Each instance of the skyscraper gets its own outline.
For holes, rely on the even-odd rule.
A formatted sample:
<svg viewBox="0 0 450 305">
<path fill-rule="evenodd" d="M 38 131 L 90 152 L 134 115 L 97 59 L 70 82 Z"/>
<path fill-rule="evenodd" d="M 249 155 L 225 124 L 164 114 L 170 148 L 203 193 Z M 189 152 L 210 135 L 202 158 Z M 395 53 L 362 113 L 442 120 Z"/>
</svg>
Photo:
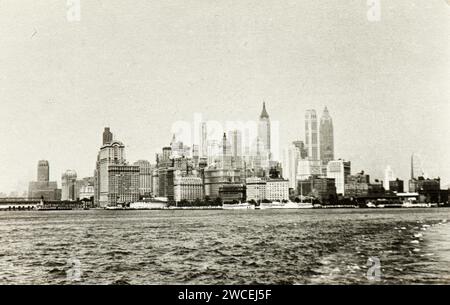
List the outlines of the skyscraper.
<svg viewBox="0 0 450 305">
<path fill-rule="evenodd" d="M 122 142 L 111 140 L 113 136 L 106 127 L 103 136 L 103 143 L 107 143 L 102 145 L 98 154 L 94 176 L 94 186 L 95 190 L 94 197 L 94 201 L 95 205 L 103 207 L 107 206 L 109 202 L 109 167 L 113 165 L 125 165 L 125 156 L 124 149 L 125 147 Z"/>
<path fill-rule="evenodd" d="M 38 162 L 38 166 L 37 181 L 40 182 L 48 182 L 49 180 L 49 162 L 45 160 L 42 160 Z"/>
<path fill-rule="evenodd" d="M 231 144 L 231 154 L 233 159 L 234 167 L 237 168 L 242 168 L 242 158 L 243 154 L 242 145 L 242 135 L 241 131 L 236 129 L 237 130 L 231 130 L 228 135 L 228 138 Z"/>
<path fill-rule="evenodd" d="M 258 130 L 258 137 L 260 142 L 262 143 L 264 150 L 266 150 L 269 156 L 269 159 L 271 159 L 271 126 L 269 116 L 266 110 L 265 103 L 264 101 L 263 103 L 263 107 L 262 112 L 259 119 Z"/>
<path fill-rule="evenodd" d="M 149 161 L 145 160 L 139 160 L 132 165 L 137 166 L 138 166 L 140 171 L 139 176 L 139 192 L 141 196 L 148 196 L 152 193 L 152 189 L 153 183 L 152 178 L 153 168 Z"/>
<path fill-rule="evenodd" d="M 224 169 L 231 169 L 232 161 L 232 154 L 230 142 L 228 140 L 226 136 L 226 133 L 223 134 L 221 149 L 222 147 L 221 162 L 221 168 Z"/>
<path fill-rule="evenodd" d="M 301 151 L 299 147 L 293 143 L 287 147 L 284 151 L 283 160 L 283 164 L 282 166 L 283 170 L 282 174 L 284 178 L 289 180 L 289 188 L 295 189 L 296 185 L 298 163 L 301 158 Z"/>
<path fill-rule="evenodd" d="M 311 160 L 319 160 L 319 156 L 318 133 L 318 127 L 316 111 L 312 109 L 306 111 L 305 118 L 305 143 L 308 154 L 308 158 Z"/>
<path fill-rule="evenodd" d="M 206 122 L 202 122 L 201 127 L 201 131 L 200 148 L 201 152 L 200 156 L 204 158 L 207 157 L 208 150 L 207 135 L 207 127 Z"/>
<path fill-rule="evenodd" d="M 411 179 L 418 179 L 416 178 L 421 177 L 425 176 L 422 166 L 422 162 L 419 155 L 415 153 L 414 152 L 411 156 Z"/>
<path fill-rule="evenodd" d="M 111 143 L 113 140 L 113 134 L 111 132 L 109 127 L 105 127 L 103 134 L 103 145 L 105 145 Z"/>
<path fill-rule="evenodd" d="M 328 163 L 327 168 L 327 178 L 334 178 L 335 180 L 336 191 L 338 195 L 339 194 L 345 195 L 345 183 L 347 183 L 347 178 L 350 176 L 351 172 L 351 165 L 350 161 L 338 160 L 333 160 Z"/>
<path fill-rule="evenodd" d="M 320 126 L 319 130 L 320 136 L 320 159 L 322 161 L 325 166 L 329 161 L 334 160 L 334 144 L 333 125 L 331 116 L 330 116 L 327 108 L 326 106 L 320 120 Z"/>
<path fill-rule="evenodd" d="M 390 166 L 388 165 L 385 170 L 384 174 L 384 178 L 383 185 L 386 191 L 390 189 L 390 181 L 394 181 L 395 180 L 394 175 L 394 173 Z"/>
<path fill-rule="evenodd" d="M 49 181 L 49 162 L 45 160 L 38 161 L 37 177 L 37 181 L 33 181 L 29 183 L 28 197 L 33 199 L 54 200 L 61 200 L 61 190 L 57 188 L 57 182 L 53 182 Z"/>
</svg>

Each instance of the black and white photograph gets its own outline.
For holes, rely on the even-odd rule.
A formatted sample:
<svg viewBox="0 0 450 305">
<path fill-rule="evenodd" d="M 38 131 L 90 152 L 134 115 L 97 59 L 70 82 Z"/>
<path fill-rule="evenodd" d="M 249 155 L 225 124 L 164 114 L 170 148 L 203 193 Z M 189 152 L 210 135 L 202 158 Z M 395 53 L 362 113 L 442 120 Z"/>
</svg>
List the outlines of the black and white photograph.
<svg viewBox="0 0 450 305">
<path fill-rule="evenodd" d="M 450 1 L 446 0 L 147 0 L 0 0 L 0 254 L 0 285 L 115 286 L 140 286 L 175 287 L 169 298 L 182 302 L 252 301 L 253 305 L 277 300 L 276 287 L 335 286 L 450 285 Z M 235 287 L 215 293 L 211 288 Z"/>
</svg>

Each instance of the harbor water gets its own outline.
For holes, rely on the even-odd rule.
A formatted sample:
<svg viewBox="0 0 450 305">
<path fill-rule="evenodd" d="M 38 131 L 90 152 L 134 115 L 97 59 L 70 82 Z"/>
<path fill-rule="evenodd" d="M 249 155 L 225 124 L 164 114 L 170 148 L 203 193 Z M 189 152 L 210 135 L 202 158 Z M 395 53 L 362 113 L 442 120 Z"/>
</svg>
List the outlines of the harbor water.
<svg viewBox="0 0 450 305">
<path fill-rule="evenodd" d="M 110 211 L 104 210 L 0 212 L 0 284 L 410 284 L 450 284 L 450 208 L 417 208 L 413 209 L 331 209 L 275 210 L 204 210 Z"/>
</svg>

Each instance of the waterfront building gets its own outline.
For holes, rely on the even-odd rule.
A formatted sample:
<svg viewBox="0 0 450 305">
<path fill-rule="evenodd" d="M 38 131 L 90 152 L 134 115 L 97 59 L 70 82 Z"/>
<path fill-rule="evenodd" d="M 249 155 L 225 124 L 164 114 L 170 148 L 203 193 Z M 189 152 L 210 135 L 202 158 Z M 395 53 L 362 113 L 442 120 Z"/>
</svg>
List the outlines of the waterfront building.
<svg viewBox="0 0 450 305">
<path fill-rule="evenodd" d="M 369 193 L 369 189 L 370 177 L 369 175 L 364 173 L 364 171 L 361 171 L 361 172 L 354 175 L 349 175 L 346 182 L 344 186 L 344 190 L 345 196 L 349 198 L 354 197 L 354 198 L 363 197 L 367 197 Z"/>
<path fill-rule="evenodd" d="M 187 201 L 192 202 L 198 199 L 201 200 L 204 198 L 203 189 L 203 182 L 201 177 L 193 176 L 188 176 L 184 177 L 179 173 L 175 176 L 174 183 L 174 202 Z"/>
<path fill-rule="evenodd" d="M 263 151 L 263 152 L 260 153 L 266 152 L 270 161 L 271 157 L 271 125 L 269 116 L 266 110 L 265 102 L 263 102 L 263 108 L 259 119 L 258 130 L 258 138 L 261 143 Z"/>
<path fill-rule="evenodd" d="M 222 184 L 219 188 L 219 196 L 222 200 L 223 203 L 241 202 L 245 201 L 245 188 L 243 184 L 241 183 L 229 183 L 227 184 Z"/>
<path fill-rule="evenodd" d="M 94 173 L 94 186 L 95 190 L 94 197 L 94 206 L 105 207 L 109 204 L 110 193 L 109 178 L 110 178 L 109 171 L 109 167 L 115 165 L 125 165 L 125 147 L 122 142 L 112 140 L 112 134 L 108 128 L 105 128 L 103 135 L 103 144 L 98 154 L 97 158 L 96 167 Z"/>
<path fill-rule="evenodd" d="M 67 170 L 66 172 L 62 174 L 61 182 L 62 180 L 61 189 L 61 200 L 66 201 L 74 201 L 78 199 L 79 197 L 80 183 L 81 182 L 77 180 L 77 174 L 75 171 L 71 170 Z"/>
<path fill-rule="evenodd" d="M 284 179 L 278 178 L 280 179 L 268 179 L 266 182 L 266 187 L 265 191 L 266 199 L 269 200 L 274 201 L 278 201 L 289 200 L 289 181 Z"/>
<path fill-rule="evenodd" d="M 140 170 L 139 166 L 132 166 L 123 164 L 121 165 L 110 165 L 108 168 L 108 185 L 109 189 L 108 194 L 108 204 L 114 206 L 121 204 L 128 204 L 139 200 L 139 182 Z"/>
<path fill-rule="evenodd" d="M 305 119 L 305 143 L 309 160 L 319 160 L 320 156 L 319 157 L 319 152 L 318 125 L 316 112 L 314 109 L 306 110 Z"/>
<path fill-rule="evenodd" d="M 396 193 L 403 193 L 404 191 L 404 181 L 397 178 L 397 179 L 389 181 L 389 190 Z"/>
<path fill-rule="evenodd" d="M 304 196 L 313 197 L 317 199 L 322 203 L 336 203 L 337 199 L 337 195 L 336 191 L 335 180 L 334 178 L 328 178 L 322 177 L 312 176 L 307 179 L 298 181 L 298 187 L 300 196 Z"/>
<path fill-rule="evenodd" d="M 204 179 L 205 195 L 213 199 L 219 197 L 219 190 L 221 186 L 225 184 L 236 183 L 241 183 L 241 171 L 237 169 L 232 169 L 210 168 L 204 168 Z"/>
<path fill-rule="evenodd" d="M 345 195 L 345 184 L 347 181 L 347 179 L 351 172 L 351 165 L 350 161 L 345 161 L 340 159 L 338 160 L 329 161 L 327 165 L 327 178 L 333 178 L 335 179 L 336 191 L 338 194 Z"/>
<path fill-rule="evenodd" d="M 95 190 L 93 184 L 91 185 L 82 185 L 79 190 L 79 199 L 82 200 L 91 200 L 94 196 Z"/>
<path fill-rule="evenodd" d="M 373 197 L 382 198 L 386 196 L 386 191 L 383 185 L 383 182 L 376 179 L 374 182 L 375 183 L 369 183 L 368 186 L 368 196 Z"/>
<path fill-rule="evenodd" d="M 37 181 L 33 181 L 29 183 L 28 196 L 30 199 L 34 199 L 39 198 L 49 201 L 61 200 L 61 191 L 62 190 L 58 189 L 57 182 L 49 181 L 49 173 L 50 171 L 49 162 L 45 160 L 38 161 L 37 174 Z"/>
<path fill-rule="evenodd" d="M 153 167 L 148 160 L 140 160 L 136 162 L 132 165 L 137 166 L 138 166 L 140 171 L 139 178 L 139 190 L 140 196 L 144 196 L 148 197 L 152 194 L 153 178 Z"/>
<path fill-rule="evenodd" d="M 432 203 L 436 203 L 440 201 L 440 178 L 431 179 L 420 176 L 416 179 L 411 179 L 409 182 L 409 191 L 412 193 L 419 193 L 419 200 L 422 202 Z"/>
<path fill-rule="evenodd" d="M 367 197 L 369 193 L 369 184 L 368 182 L 364 182 L 351 179 L 349 179 L 349 181 L 345 184 L 344 189 L 345 197 L 350 198 Z"/>
<path fill-rule="evenodd" d="M 257 177 L 250 177 L 245 180 L 246 182 L 246 200 L 249 201 L 253 200 L 257 202 L 261 202 L 262 200 L 266 199 L 266 181 L 261 178 Z"/>
<path fill-rule="evenodd" d="M 299 180 L 307 180 L 309 177 L 314 176 L 320 176 L 322 173 L 322 165 L 320 161 L 321 160 L 312 160 L 308 158 L 309 159 L 304 159 L 298 160 L 296 179 Z"/>
<path fill-rule="evenodd" d="M 326 106 L 320 120 L 320 126 L 319 130 L 320 138 L 319 143 L 320 141 L 320 160 L 322 160 L 323 165 L 327 165 L 329 161 L 334 160 L 334 143 L 333 124 L 332 119 Z"/>
</svg>

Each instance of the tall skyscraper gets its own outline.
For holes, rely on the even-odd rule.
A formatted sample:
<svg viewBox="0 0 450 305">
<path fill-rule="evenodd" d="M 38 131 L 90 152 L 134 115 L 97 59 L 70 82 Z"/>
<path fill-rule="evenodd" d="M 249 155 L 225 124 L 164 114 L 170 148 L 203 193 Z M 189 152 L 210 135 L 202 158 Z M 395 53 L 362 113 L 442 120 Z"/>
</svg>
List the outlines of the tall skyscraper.
<svg viewBox="0 0 450 305">
<path fill-rule="evenodd" d="M 45 160 L 42 160 L 38 162 L 38 166 L 37 181 L 40 182 L 48 182 L 49 180 L 49 162 Z"/>
<path fill-rule="evenodd" d="M 139 160 L 132 165 L 137 166 L 138 166 L 140 171 L 139 176 L 139 192 L 141 196 L 150 196 L 152 192 L 152 188 L 153 184 L 152 178 L 153 168 L 149 161 L 145 160 Z"/>
<path fill-rule="evenodd" d="M 103 134 L 103 145 L 105 145 L 111 143 L 113 140 L 113 134 L 111 132 L 109 127 L 105 127 Z"/>
<path fill-rule="evenodd" d="M 305 118 L 305 143 L 308 154 L 308 158 L 311 160 L 319 160 L 319 154 L 318 131 L 318 127 L 316 111 L 312 109 L 306 111 Z"/>
<path fill-rule="evenodd" d="M 125 154 L 124 150 L 125 146 L 121 142 L 112 140 L 113 141 L 109 141 L 110 138 L 112 138 L 112 134 L 105 127 L 105 131 L 107 135 L 106 138 L 104 132 L 103 142 L 107 139 L 106 144 L 103 144 L 99 151 L 96 164 L 96 168 L 94 174 L 94 189 L 95 187 L 94 201 L 95 205 L 103 207 L 107 206 L 109 202 L 109 167 L 113 165 L 125 165 Z"/>
<path fill-rule="evenodd" d="M 326 106 L 321 117 L 320 122 L 319 134 L 320 134 L 320 159 L 323 163 L 325 166 L 329 161 L 334 160 L 334 143 L 333 126 L 332 119 Z"/>
<path fill-rule="evenodd" d="M 390 189 L 390 181 L 394 181 L 395 180 L 394 175 L 394 173 L 390 166 L 388 165 L 385 170 L 384 174 L 384 178 L 383 185 L 386 191 Z"/>
<path fill-rule="evenodd" d="M 201 130 L 200 147 L 201 152 L 200 156 L 204 158 L 207 157 L 208 152 L 207 133 L 207 127 L 206 122 L 202 122 L 201 126 Z"/>
<path fill-rule="evenodd" d="M 422 166 L 422 162 L 420 157 L 418 154 L 414 153 L 411 156 L 411 179 L 418 179 L 416 178 L 425 176 Z"/>
<path fill-rule="evenodd" d="M 271 126 L 269 116 L 266 110 L 265 102 L 263 102 L 263 107 L 262 112 L 259 119 L 258 130 L 258 136 L 259 140 L 263 145 L 264 150 L 266 150 L 269 156 L 269 159 L 271 159 Z"/>
<path fill-rule="evenodd" d="M 284 152 L 283 158 L 282 169 L 282 177 L 289 180 L 289 188 L 295 189 L 296 187 L 297 171 L 298 167 L 298 163 L 301 158 L 301 152 L 299 147 L 293 143 L 287 147 Z"/>
<path fill-rule="evenodd" d="M 223 134 L 221 149 L 222 147 L 221 162 L 221 168 L 224 169 L 231 169 L 232 161 L 232 154 L 230 142 L 228 140 L 226 136 L 226 133 Z"/>
<path fill-rule="evenodd" d="M 243 162 L 242 163 L 243 158 L 242 141 L 242 135 L 241 131 L 236 129 L 237 130 L 233 130 L 229 131 L 228 138 L 230 142 L 231 146 L 231 154 L 233 159 L 233 163 L 235 168 L 242 168 Z"/>
</svg>

